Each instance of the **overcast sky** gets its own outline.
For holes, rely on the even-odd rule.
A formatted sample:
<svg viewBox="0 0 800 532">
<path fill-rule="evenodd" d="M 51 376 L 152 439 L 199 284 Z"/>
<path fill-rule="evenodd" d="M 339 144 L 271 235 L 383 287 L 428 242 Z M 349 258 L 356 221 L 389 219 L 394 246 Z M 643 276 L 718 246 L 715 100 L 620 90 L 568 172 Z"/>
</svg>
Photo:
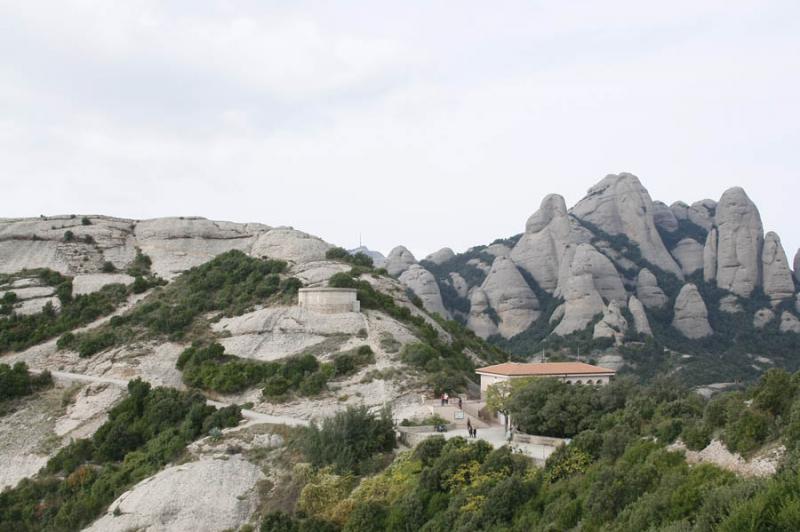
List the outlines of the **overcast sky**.
<svg viewBox="0 0 800 532">
<path fill-rule="evenodd" d="M 459 250 L 520 232 L 546 193 L 560 192 L 571 206 L 605 174 L 626 171 L 637 174 L 654 198 L 663 201 L 717 199 L 727 187 L 742 185 L 759 207 L 766 229 L 780 233 L 790 261 L 800 243 L 800 11 L 799 1 L 710 1 L 390 2 L 140 1 L 0 1 L 0 217 L 66 213 L 99 213 L 136 218 L 182 215 L 293 226 L 347 247 L 356 246 L 360 233 L 366 246 L 385 252 L 401 243 L 420 257 L 445 245 Z"/>
</svg>

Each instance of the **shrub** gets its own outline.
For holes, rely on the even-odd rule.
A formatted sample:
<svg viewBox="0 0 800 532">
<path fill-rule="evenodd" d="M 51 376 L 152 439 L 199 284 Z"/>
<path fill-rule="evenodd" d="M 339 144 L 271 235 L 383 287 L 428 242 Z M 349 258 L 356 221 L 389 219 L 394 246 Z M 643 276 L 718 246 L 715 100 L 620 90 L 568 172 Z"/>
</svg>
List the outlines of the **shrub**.
<svg viewBox="0 0 800 532">
<path fill-rule="evenodd" d="M 88 217 L 84 216 L 81 220 L 82 225 L 87 226 L 92 224 L 91 220 Z"/>
<path fill-rule="evenodd" d="M 75 237 L 74 233 L 70 230 L 68 230 L 64 233 L 63 237 L 63 241 L 66 242 L 73 242 L 75 241 Z"/>
<path fill-rule="evenodd" d="M 104 273 L 112 273 L 116 272 L 116 268 L 112 262 L 110 261 L 105 261 L 102 266 L 101 271 Z"/>
</svg>

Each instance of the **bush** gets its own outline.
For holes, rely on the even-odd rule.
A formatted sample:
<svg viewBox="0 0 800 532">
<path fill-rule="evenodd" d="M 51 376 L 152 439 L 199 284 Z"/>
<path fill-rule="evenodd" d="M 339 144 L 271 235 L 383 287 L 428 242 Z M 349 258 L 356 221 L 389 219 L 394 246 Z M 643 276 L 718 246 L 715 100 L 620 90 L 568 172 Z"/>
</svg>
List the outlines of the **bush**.
<svg viewBox="0 0 800 532">
<path fill-rule="evenodd" d="M 88 217 L 84 216 L 81 220 L 82 225 L 87 226 L 92 224 L 91 220 Z"/>
<path fill-rule="evenodd" d="M 75 237 L 74 233 L 70 230 L 68 230 L 64 233 L 63 237 L 63 241 L 66 242 L 73 242 L 75 241 Z"/>
<path fill-rule="evenodd" d="M 337 413 L 334 417 L 324 419 L 321 426 L 313 425 L 307 429 L 301 443 L 304 455 L 316 467 L 332 466 L 336 472 L 343 474 L 351 472 L 357 474 L 369 459 L 377 453 L 391 452 L 397 446 L 391 413 L 388 409 L 383 409 L 377 415 L 368 411 L 365 406 L 359 407 L 348 407 L 345 411 Z"/>
<path fill-rule="evenodd" d="M 110 261 L 105 261 L 101 267 L 101 271 L 104 273 L 112 273 L 116 272 L 116 268 L 112 262 Z"/>
<path fill-rule="evenodd" d="M 0 402 L 29 395 L 44 387 L 52 385 L 52 377 L 50 373 L 46 371 L 37 376 L 33 376 L 29 371 L 27 365 L 23 362 L 16 362 L 13 367 L 6 364 L 0 364 Z"/>
</svg>

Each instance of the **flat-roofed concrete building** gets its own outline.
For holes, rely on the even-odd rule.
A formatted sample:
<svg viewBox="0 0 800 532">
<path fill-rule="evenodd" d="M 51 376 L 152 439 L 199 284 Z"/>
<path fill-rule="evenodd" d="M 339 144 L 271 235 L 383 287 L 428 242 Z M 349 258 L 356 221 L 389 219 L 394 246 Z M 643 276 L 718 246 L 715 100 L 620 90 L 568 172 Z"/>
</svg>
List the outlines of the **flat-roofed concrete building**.
<svg viewBox="0 0 800 532">
<path fill-rule="evenodd" d="M 481 395 L 484 396 L 488 387 L 494 384 L 515 379 L 537 377 L 558 379 L 569 384 L 582 385 L 605 385 L 616 375 L 615 370 L 578 362 L 525 363 L 508 362 L 476 369 L 476 373 L 481 376 Z"/>
<path fill-rule="evenodd" d="M 360 312 L 360 303 L 357 298 L 357 289 L 347 288 L 317 287 L 319 288 L 301 288 L 298 292 L 298 303 L 300 307 L 317 312 L 330 314 L 350 312 Z"/>
</svg>

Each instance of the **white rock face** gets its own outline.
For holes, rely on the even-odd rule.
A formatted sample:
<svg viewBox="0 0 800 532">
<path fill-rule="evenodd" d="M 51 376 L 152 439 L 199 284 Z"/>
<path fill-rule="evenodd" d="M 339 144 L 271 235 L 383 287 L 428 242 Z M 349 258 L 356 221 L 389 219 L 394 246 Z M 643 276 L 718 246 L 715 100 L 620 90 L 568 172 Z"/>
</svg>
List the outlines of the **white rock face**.
<svg viewBox="0 0 800 532">
<path fill-rule="evenodd" d="M 787 333 L 795 333 L 800 334 L 800 320 L 792 314 L 787 311 L 784 311 L 781 316 L 781 322 L 779 328 L 780 332 Z"/>
<path fill-rule="evenodd" d="M 627 300 L 627 294 L 620 275 L 609 258 L 600 252 L 590 244 L 580 244 L 575 248 L 569 248 L 565 254 L 565 259 L 570 257 L 572 249 L 576 250 L 569 261 L 569 268 L 566 275 L 561 277 L 559 286 L 556 290 L 555 296 L 567 298 L 562 287 L 568 285 L 573 269 L 582 272 L 587 267 L 592 273 L 594 286 L 605 302 L 617 301 L 621 306 L 626 306 Z M 587 264 L 574 264 L 580 261 Z"/>
<path fill-rule="evenodd" d="M 565 304 L 562 303 L 556 307 L 548 321 L 551 325 L 559 322 L 564 317 L 565 309 Z"/>
<path fill-rule="evenodd" d="M 699 243 L 695 240 L 691 238 L 684 238 L 677 243 L 675 247 L 671 250 L 672 254 L 678 262 L 684 275 L 690 275 L 704 267 L 704 246 Z"/>
<path fill-rule="evenodd" d="M 639 273 L 637 277 L 636 288 L 636 294 L 639 300 L 648 308 L 656 309 L 661 308 L 668 303 L 669 299 L 661 289 L 654 274 L 648 268 L 643 268 Z"/>
<path fill-rule="evenodd" d="M 287 227 L 281 227 L 270 230 L 259 236 L 253 244 L 250 252 L 252 256 L 261 257 L 265 256 L 274 259 L 286 260 L 295 263 L 303 263 L 324 260 L 326 253 L 332 246 L 321 239 L 312 235 Z"/>
<path fill-rule="evenodd" d="M 719 302 L 719 307 L 722 312 L 730 313 L 731 314 L 744 311 L 743 307 L 741 306 L 736 295 L 730 294 L 721 298 Z"/>
<path fill-rule="evenodd" d="M 602 319 L 595 326 L 593 333 L 593 338 L 613 338 L 616 345 L 621 345 L 628 326 L 627 320 L 622 316 L 620 308 L 616 301 L 612 301 L 604 310 Z"/>
<path fill-rule="evenodd" d="M 511 248 L 504 244 L 500 243 L 495 243 L 497 244 L 492 244 L 486 247 L 485 252 L 495 257 L 509 257 L 511 253 Z"/>
<path fill-rule="evenodd" d="M 773 232 L 768 232 L 765 236 L 762 257 L 763 287 L 764 292 L 774 304 L 793 297 L 795 289 L 791 271 L 783 248 L 780 240 L 777 234 Z"/>
<path fill-rule="evenodd" d="M 583 329 L 591 322 L 595 315 L 602 313 L 606 307 L 600 292 L 595 282 L 594 270 L 595 254 L 606 259 L 589 244 L 581 244 L 576 251 L 570 267 L 570 274 L 565 286 L 561 292 L 564 298 L 564 316 L 552 334 L 563 336 Z"/>
<path fill-rule="evenodd" d="M 755 312 L 753 322 L 754 327 L 759 329 L 763 328 L 776 317 L 774 313 L 771 309 L 766 308 L 762 308 Z"/>
<path fill-rule="evenodd" d="M 498 327 L 487 314 L 490 307 L 488 298 L 483 290 L 479 287 L 474 287 L 470 294 L 470 311 L 467 323 L 467 326 L 479 336 L 485 339 L 498 333 Z"/>
<path fill-rule="evenodd" d="M 710 336 L 713 332 L 708 321 L 708 315 L 706 306 L 697 288 L 693 283 L 684 285 L 675 301 L 673 326 L 685 336 L 691 339 L 696 339 Z"/>
<path fill-rule="evenodd" d="M 679 222 L 670 208 L 662 202 L 658 201 L 654 201 L 652 206 L 654 221 L 657 227 L 658 228 L 669 233 L 675 232 L 679 227 Z"/>
<path fill-rule="evenodd" d="M 800 250 L 799 248 L 795 255 L 793 263 L 794 275 L 798 283 L 800 283 Z"/>
<path fill-rule="evenodd" d="M 631 174 L 623 173 L 618 175 L 609 175 L 588 191 L 588 195 L 572 208 L 572 213 L 580 219 L 590 222 L 604 231 L 612 235 L 624 234 L 639 246 L 643 258 L 682 279 L 684 275 L 665 247 L 655 226 L 652 202 L 648 192 L 641 184 L 638 178 Z"/>
<path fill-rule="evenodd" d="M 714 217 L 717 206 L 717 202 L 710 199 L 706 199 L 693 203 L 688 209 L 687 213 L 689 221 L 709 232 L 712 227 L 714 222 Z"/>
<path fill-rule="evenodd" d="M 440 265 L 450 260 L 456 256 L 454 252 L 450 247 L 445 247 L 427 256 L 424 260 L 430 261 L 437 265 Z"/>
<path fill-rule="evenodd" d="M 709 233 L 706 240 L 703 252 L 703 265 L 704 281 L 708 283 L 716 281 L 717 267 L 718 243 L 718 234 L 716 228 L 712 228 Z"/>
<path fill-rule="evenodd" d="M 517 265 L 529 272 L 543 290 L 553 294 L 558 285 L 560 268 L 564 267 L 565 253 L 569 245 L 589 241 L 590 237 L 568 214 L 564 198 L 554 193 L 544 198 L 538 211 L 528 219 L 525 232 L 511 252 L 511 257 Z M 566 269 L 570 266 L 568 260 L 566 265 Z"/>
<path fill-rule="evenodd" d="M 387 257 L 385 267 L 390 275 L 396 277 L 406 270 L 410 265 L 418 263 L 412 254 L 408 249 L 403 246 L 398 246 L 391 250 L 391 251 Z"/>
<path fill-rule="evenodd" d="M 204 459 L 177 466 L 172 466 L 141 482 L 112 503 L 107 513 L 86 530 L 94 532 L 121 532 L 144 529 L 151 531 L 217 531 L 227 529 L 237 529 L 248 521 L 257 509 L 258 501 L 256 483 L 265 478 L 258 467 L 235 454 L 224 459 Z"/>
<path fill-rule="evenodd" d="M 763 245 L 763 228 L 759 212 L 742 188 L 735 187 L 726 191 L 721 197 L 716 213 L 716 224 L 718 231 L 717 286 L 747 298 L 761 282 L 761 252 Z"/>
<path fill-rule="evenodd" d="M 451 280 L 451 284 L 457 293 L 461 297 L 467 297 L 469 292 L 469 287 L 463 277 L 459 273 L 455 272 L 451 272 L 449 276 Z"/>
<path fill-rule="evenodd" d="M 431 313 L 437 313 L 444 318 L 449 319 L 450 315 L 444 306 L 439 287 L 433 274 L 428 270 L 417 264 L 413 264 L 399 276 L 399 280 L 410 289 L 422 300 L 424 309 Z"/>
<path fill-rule="evenodd" d="M 685 202 L 681 201 L 677 201 L 670 205 L 670 209 L 677 220 L 689 220 L 688 214 L 689 206 Z"/>
<path fill-rule="evenodd" d="M 541 314 L 539 302 L 512 260 L 504 257 L 497 257 L 494 262 L 490 271 L 481 288 L 486 295 L 490 305 L 496 312 L 501 321 L 498 325 L 500 335 L 509 338 L 527 329 Z"/>
<path fill-rule="evenodd" d="M 134 278 L 126 274 L 107 274 L 101 273 L 99 274 L 88 274 L 78 275 L 73 278 L 73 295 L 88 294 L 99 290 L 105 286 L 112 284 L 118 284 L 129 285 L 134 282 Z"/>
<path fill-rule="evenodd" d="M 633 317 L 634 323 L 634 329 L 637 333 L 652 336 L 652 330 L 649 323 L 644 306 L 640 300 L 634 296 L 631 296 L 628 303 L 628 307 Z"/>
</svg>

